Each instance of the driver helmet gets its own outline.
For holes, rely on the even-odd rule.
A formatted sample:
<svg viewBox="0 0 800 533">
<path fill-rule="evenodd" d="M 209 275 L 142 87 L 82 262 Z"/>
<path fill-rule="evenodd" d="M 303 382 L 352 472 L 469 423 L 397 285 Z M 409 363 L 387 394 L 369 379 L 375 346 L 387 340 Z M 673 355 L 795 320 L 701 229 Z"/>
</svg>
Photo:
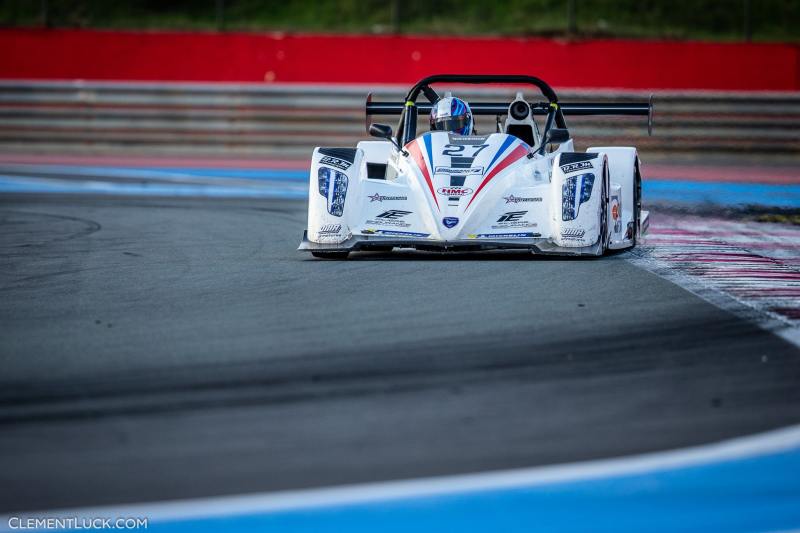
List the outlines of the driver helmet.
<svg viewBox="0 0 800 533">
<path fill-rule="evenodd" d="M 473 129 L 473 119 L 470 107 L 464 100 L 453 96 L 448 92 L 445 97 L 436 101 L 431 110 L 430 119 L 431 130 L 442 131 L 449 131 L 461 135 L 468 135 L 472 133 Z"/>
</svg>

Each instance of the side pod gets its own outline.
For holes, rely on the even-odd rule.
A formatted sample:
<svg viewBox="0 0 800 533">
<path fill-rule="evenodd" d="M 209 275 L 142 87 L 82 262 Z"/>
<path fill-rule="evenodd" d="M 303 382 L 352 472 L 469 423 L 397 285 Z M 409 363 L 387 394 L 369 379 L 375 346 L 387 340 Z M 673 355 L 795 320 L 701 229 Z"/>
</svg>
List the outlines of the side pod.
<svg viewBox="0 0 800 533">
<path fill-rule="evenodd" d="M 607 161 L 603 154 L 566 152 L 560 154 L 554 159 L 551 188 L 551 216 L 553 241 L 559 246 L 567 248 L 589 247 L 600 242 L 601 232 L 600 219 L 597 214 L 600 212 L 605 179 L 604 170 Z"/>
<path fill-rule="evenodd" d="M 323 148 L 315 148 L 312 158 L 309 181 L 308 238 L 311 242 L 338 244 L 348 239 L 352 235 L 348 215 L 357 195 L 360 186 L 359 174 L 363 161 L 363 151 L 355 148 Z"/>
</svg>

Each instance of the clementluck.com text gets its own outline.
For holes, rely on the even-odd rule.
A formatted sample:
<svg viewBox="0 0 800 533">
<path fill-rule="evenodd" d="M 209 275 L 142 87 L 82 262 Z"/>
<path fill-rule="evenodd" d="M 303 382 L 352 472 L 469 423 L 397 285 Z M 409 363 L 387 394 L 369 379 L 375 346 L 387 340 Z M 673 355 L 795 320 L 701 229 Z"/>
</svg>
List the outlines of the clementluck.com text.
<svg viewBox="0 0 800 533">
<path fill-rule="evenodd" d="M 95 518 L 85 517 L 9 517 L 8 522 L 8 527 L 13 530 L 44 530 L 49 529 L 56 530 L 60 529 L 81 530 L 120 529 L 124 530 L 147 529 L 148 525 L 148 518 L 136 517 L 123 517 L 117 518 L 99 517 Z"/>
</svg>

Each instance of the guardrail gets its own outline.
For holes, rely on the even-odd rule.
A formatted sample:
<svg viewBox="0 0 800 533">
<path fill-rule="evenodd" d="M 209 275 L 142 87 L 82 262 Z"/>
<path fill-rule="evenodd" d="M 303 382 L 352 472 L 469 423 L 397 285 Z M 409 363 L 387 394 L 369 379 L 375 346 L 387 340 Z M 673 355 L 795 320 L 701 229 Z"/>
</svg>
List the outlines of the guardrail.
<svg viewBox="0 0 800 533">
<path fill-rule="evenodd" d="M 364 104 L 368 87 L 360 86 L 196 84 L 0 81 L 0 150 L 7 152 L 75 154 L 166 154 L 298 158 L 308 157 L 314 145 L 347 146 L 366 138 Z M 580 150 L 590 145 L 635 144 L 643 153 L 724 154 L 751 151 L 794 157 L 800 153 L 800 93 L 756 93 L 664 92 L 655 94 L 655 131 L 649 138 L 643 118 L 575 117 L 568 121 Z M 580 100 L 629 102 L 646 100 L 649 94 L 634 92 L 559 91 L 561 101 Z M 457 93 L 471 101 L 513 99 L 513 90 L 471 88 Z M 405 87 L 381 86 L 373 89 L 376 101 L 401 99 Z M 477 125 L 479 132 L 494 131 L 493 117 L 481 118 Z M 386 116 L 387 124 L 397 119 Z"/>
</svg>

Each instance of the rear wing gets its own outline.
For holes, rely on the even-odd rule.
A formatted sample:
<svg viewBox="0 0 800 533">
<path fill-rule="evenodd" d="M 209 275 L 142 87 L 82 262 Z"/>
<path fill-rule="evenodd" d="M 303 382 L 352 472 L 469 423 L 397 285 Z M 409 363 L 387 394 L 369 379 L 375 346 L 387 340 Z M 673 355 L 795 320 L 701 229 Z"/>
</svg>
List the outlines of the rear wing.
<svg viewBox="0 0 800 533">
<path fill-rule="evenodd" d="M 558 115 L 569 116 L 609 115 L 626 116 L 647 116 L 648 135 L 652 135 L 653 119 L 653 98 L 651 94 L 647 102 L 637 103 L 542 103 L 530 104 L 531 112 L 535 115 L 548 115 L 551 111 L 556 110 Z M 366 113 L 366 127 L 368 131 L 372 116 L 377 115 L 391 116 L 396 115 L 402 115 L 409 104 L 402 102 L 372 102 L 372 92 L 367 97 L 365 109 Z M 500 115 L 508 113 L 510 103 L 471 103 L 470 107 L 473 115 Z M 423 113 L 429 113 L 434 104 L 426 103 L 413 104 L 417 111 Z M 565 127 L 559 124 L 558 127 Z"/>
</svg>

